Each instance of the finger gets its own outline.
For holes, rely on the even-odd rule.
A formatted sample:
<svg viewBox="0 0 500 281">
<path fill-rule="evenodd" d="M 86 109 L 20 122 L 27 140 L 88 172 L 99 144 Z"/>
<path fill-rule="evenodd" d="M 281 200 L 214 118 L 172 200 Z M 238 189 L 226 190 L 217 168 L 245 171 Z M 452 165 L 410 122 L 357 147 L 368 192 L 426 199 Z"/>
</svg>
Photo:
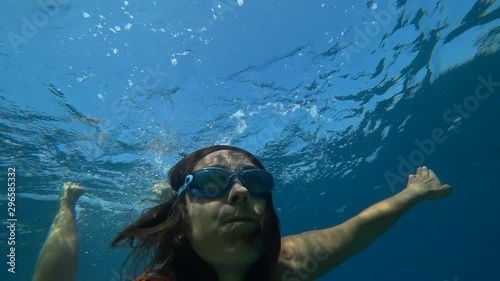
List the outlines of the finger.
<svg viewBox="0 0 500 281">
<path fill-rule="evenodd" d="M 435 200 L 439 200 L 447 197 L 452 194 L 451 190 L 446 190 L 445 192 L 441 192 L 433 198 Z"/>
<path fill-rule="evenodd" d="M 429 171 L 427 167 L 425 166 L 423 166 L 422 169 L 422 175 L 426 177 L 430 176 L 429 175 Z"/>
<path fill-rule="evenodd" d="M 416 174 L 419 175 L 423 174 L 422 173 L 422 167 L 418 167 L 417 170 Z"/>
<path fill-rule="evenodd" d="M 437 178 L 437 177 L 433 171 L 429 169 L 429 176 L 432 177 Z"/>
<path fill-rule="evenodd" d="M 452 194 L 452 189 L 450 188 L 446 189 L 445 188 L 444 192 L 443 192 L 440 194 L 440 198 L 444 198 L 447 197 Z M 448 185 L 447 187 L 449 187 Z"/>
<path fill-rule="evenodd" d="M 429 175 L 432 179 L 433 178 L 437 180 L 437 182 L 441 183 L 439 179 L 435 173 L 431 170 L 429 170 Z"/>
</svg>

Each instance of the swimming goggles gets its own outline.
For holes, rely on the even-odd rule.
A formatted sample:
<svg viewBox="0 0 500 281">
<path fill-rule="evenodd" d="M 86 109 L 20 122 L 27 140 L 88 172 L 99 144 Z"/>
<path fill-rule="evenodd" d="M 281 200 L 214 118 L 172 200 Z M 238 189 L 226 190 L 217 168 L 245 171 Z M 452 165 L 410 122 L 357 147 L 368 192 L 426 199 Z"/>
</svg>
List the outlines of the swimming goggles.
<svg viewBox="0 0 500 281">
<path fill-rule="evenodd" d="M 215 198 L 222 197 L 232 186 L 234 179 L 238 178 L 239 180 L 252 196 L 262 197 L 271 192 L 274 187 L 274 180 L 272 174 L 262 169 L 247 169 L 236 171 L 226 169 L 217 167 L 211 167 L 198 170 L 193 172 L 186 177 L 184 185 L 180 187 L 177 193 L 177 198 L 186 190 L 190 190 L 191 194 L 208 198 Z"/>
</svg>

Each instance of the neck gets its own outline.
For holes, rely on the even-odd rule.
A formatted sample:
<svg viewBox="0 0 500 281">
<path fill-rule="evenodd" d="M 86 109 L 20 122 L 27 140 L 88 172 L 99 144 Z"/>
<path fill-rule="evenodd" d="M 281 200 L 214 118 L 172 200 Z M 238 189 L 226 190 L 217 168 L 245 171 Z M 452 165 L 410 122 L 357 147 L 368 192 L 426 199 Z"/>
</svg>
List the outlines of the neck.
<svg viewBox="0 0 500 281">
<path fill-rule="evenodd" d="M 243 281 L 244 279 L 245 274 L 248 268 L 247 267 L 233 266 L 235 265 L 231 266 L 216 266 L 215 268 L 218 278 L 219 281 Z"/>
</svg>

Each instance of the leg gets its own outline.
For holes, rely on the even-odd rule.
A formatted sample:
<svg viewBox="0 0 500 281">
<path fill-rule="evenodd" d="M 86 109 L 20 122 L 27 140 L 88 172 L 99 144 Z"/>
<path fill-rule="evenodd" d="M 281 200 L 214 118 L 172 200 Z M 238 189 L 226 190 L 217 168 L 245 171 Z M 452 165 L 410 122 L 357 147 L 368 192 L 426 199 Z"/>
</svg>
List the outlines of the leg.
<svg viewBox="0 0 500 281">
<path fill-rule="evenodd" d="M 64 186 L 62 195 L 60 199 L 60 207 L 51 227 L 47 238 L 39 255 L 34 274 L 33 281 L 59 280 L 62 281 L 75 281 L 78 262 L 79 246 L 75 214 L 75 205 L 77 200 L 84 191 L 83 187 L 77 184 L 68 182 Z"/>
</svg>

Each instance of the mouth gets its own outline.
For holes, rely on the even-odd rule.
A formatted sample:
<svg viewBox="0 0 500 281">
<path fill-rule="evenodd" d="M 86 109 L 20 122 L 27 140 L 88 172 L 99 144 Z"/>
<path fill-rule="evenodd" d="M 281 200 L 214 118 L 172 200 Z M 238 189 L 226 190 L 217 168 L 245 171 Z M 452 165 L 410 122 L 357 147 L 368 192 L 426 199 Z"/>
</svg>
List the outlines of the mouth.
<svg viewBox="0 0 500 281">
<path fill-rule="evenodd" d="M 223 221 L 223 225 L 221 229 L 225 232 L 227 232 L 229 236 L 233 239 L 237 238 L 240 239 L 247 239 L 246 237 L 254 236 L 256 237 L 260 237 L 262 225 L 258 217 L 250 216 L 232 216 Z M 248 238 L 249 239 L 253 241 L 257 238 L 253 239 Z"/>
</svg>

